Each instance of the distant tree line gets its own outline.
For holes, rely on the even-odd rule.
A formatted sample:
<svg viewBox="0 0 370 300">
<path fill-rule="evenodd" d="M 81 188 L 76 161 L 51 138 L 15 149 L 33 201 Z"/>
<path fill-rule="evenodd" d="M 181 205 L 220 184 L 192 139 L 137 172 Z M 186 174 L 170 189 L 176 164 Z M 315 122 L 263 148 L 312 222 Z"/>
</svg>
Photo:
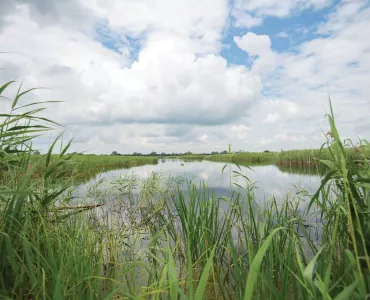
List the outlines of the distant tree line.
<svg viewBox="0 0 370 300">
<path fill-rule="evenodd" d="M 180 152 L 176 153 L 175 152 L 171 153 L 167 153 L 163 152 L 159 153 L 152 151 L 151 153 L 145 154 L 138 152 L 134 152 L 131 154 L 122 154 L 117 151 L 113 151 L 110 155 L 115 156 L 163 156 L 161 157 L 168 156 L 176 156 L 197 155 L 222 155 L 230 153 L 226 150 L 222 151 L 213 151 L 210 153 L 192 153 L 191 151 L 183 152 L 185 153 Z M 85 155 L 84 153 L 74 152 L 70 153 L 67 153 L 67 155 Z M 234 154 L 246 152 L 242 150 L 238 150 L 233 152 Z M 267 150 L 266 150 L 262 152 L 268 153 L 271 151 Z M 35 151 L 35 154 L 41 154 L 37 151 Z M 85 154 L 88 155 L 99 155 L 97 154 Z M 106 154 L 101 154 L 104 155 Z"/>
<path fill-rule="evenodd" d="M 176 153 L 175 152 L 171 153 L 166 153 L 164 152 L 158 153 L 154 151 L 148 154 L 143 154 L 139 152 L 134 152 L 131 154 L 120 154 L 119 152 L 115 151 L 112 152 L 111 155 L 120 156 L 118 155 L 131 156 L 176 156 L 195 155 L 211 155 L 224 154 L 228 154 L 228 151 L 226 150 L 218 152 L 217 151 L 213 151 L 210 153 L 192 153 L 191 151 L 183 152 L 185 153 L 180 152 Z"/>
</svg>

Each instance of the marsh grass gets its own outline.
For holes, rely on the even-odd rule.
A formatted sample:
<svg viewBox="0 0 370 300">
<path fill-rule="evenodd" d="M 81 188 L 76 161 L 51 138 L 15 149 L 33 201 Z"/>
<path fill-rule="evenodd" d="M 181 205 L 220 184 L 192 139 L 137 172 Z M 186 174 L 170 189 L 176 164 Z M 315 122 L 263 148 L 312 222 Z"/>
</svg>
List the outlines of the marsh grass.
<svg viewBox="0 0 370 300">
<path fill-rule="evenodd" d="M 283 150 L 279 152 L 250 152 L 232 153 L 230 149 L 229 154 L 204 155 L 198 154 L 179 156 L 181 159 L 190 161 L 197 160 L 205 160 L 221 162 L 230 162 L 245 166 L 257 166 L 274 164 L 283 169 L 299 170 L 302 169 L 311 170 L 308 172 L 316 172 L 316 170 L 322 171 L 326 165 L 321 164 L 322 160 L 332 159 L 332 154 L 328 148 L 321 148 L 319 149 Z M 370 159 L 370 149 L 360 140 L 359 142 L 355 143 L 348 139 L 344 139 L 341 143 L 346 154 L 346 159 L 354 162 L 360 167 L 367 165 Z M 322 135 L 331 140 L 334 139 L 330 130 L 330 135 Z"/>
<path fill-rule="evenodd" d="M 220 162 L 232 162 L 241 165 L 253 166 L 254 165 L 266 165 L 273 164 L 277 161 L 278 153 L 274 152 L 252 152 L 232 153 L 230 148 L 228 154 L 201 155 L 197 154 L 180 156 L 178 157 L 186 161 L 187 160 L 191 161 L 196 160 L 206 160 Z"/>
<path fill-rule="evenodd" d="M 44 109 L 35 109 L 19 114 L 17 110 L 18 101 L 26 92 L 18 91 L 9 114 L 3 114 L 0 135 L 1 172 L 6 176 L 0 190 L 0 297 L 6 299 L 262 299 L 364 299 L 369 297 L 370 282 L 369 241 L 369 196 L 370 185 L 367 155 L 368 143 L 364 142 L 357 160 L 351 158 L 336 129 L 333 112 L 328 115 L 332 133 L 323 147 L 327 156 L 320 162 L 326 166 L 321 186 L 314 195 L 298 193 L 281 203 L 272 197 L 263 205 L 254 195 L 254 186 L 245 175 L 246 186 L 233 186 L 231 165 L 226 165 L 224 171 L 230 170 L 230 192 L 228 197 L 220 198 L 204 184 L 196 186 L 188 182 L 186 192 L 181 189 L 177 180 L 165 178 L 155 173 L 144 181 L 131 177 L 124 177 L 112 183 L 101 182 L 99 186 L 90 189 L 86 198 L 78 201 L 85 204 L 88 209 L 69 207 L 70 197 L 68 191 L 73 180 L 66 175 L 76 164 L 70 155 L 66 155 L 70 142 L 63 147 L 57 159 L 51 154 L 61 138 L 53 142 L 47 154 L 40 157 L 39 163 L 43 169 L 42 175 L 35 179 L 32 175 L 37 166 L 29 167 L 29 162 L 33 157 L 32 140 L 43 131 L 58 125 L 38 116 Z M 0 93 L 4 91 L 11 83 L 0 86 Z M 357 168 L 359 159 L 365 168 Z M 39 105 L 34 103 L 24 109 Z"/>
<path fill-rule="evenodd" d="M 320 166 L 320 161 L 330 159 L 332 158 L 332 154 L 328 148 L 322 148 L 320 149 L 308 149 L 296 150 L 282 151 L 278 154 L 276 164 L 283 166 Z M 362 165 L 370 158 L 370 153 L 367 147 L 364 146 L 361 141 L 356 144 L 349 140 L 341 141 L 347 159 Z M 333 139 L 332 137 L 329 139 Z"/>
<path fill-rule="evenodd" d="M 125 169 L 150 164 L 154 165 L 158 163 L 158 157 L 138 156 L 122 156 L 100 155 L 91 155 L 87 154 L 83 155 L 73 155 L 68 155 L 69 159 L 69 163 L 63 165 L 64 171 L 63 176 L 68 179 L 72 178 L 77 182 L 85 182 L 90 179 L 103 172 L 120 169 Z M 41 178 L 45 172 L 45 155 L 31 155 L 30 157 L 29 166 L 33 166 L 32 178 L 34 179 Z M 61 161 L 61 157 L 53 153 L 50 158 L 51 161 L 56 164 Z"/>
</svg>

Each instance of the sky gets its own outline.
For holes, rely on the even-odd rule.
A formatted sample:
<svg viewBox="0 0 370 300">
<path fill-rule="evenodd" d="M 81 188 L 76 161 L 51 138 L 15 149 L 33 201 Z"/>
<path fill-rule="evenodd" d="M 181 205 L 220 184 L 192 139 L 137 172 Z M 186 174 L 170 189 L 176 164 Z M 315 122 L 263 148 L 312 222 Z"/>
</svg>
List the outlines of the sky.
<svg viewBox="0 0 370 300">
<path fill-rule="evenodd" d="M 59 100 L 65 102 L 52 105 L 42 114 L 64 126 L 36 140 L 34 146 L 44 152 L 60 130 L 64 130 L 64 141 L 73 138 L 72 151 L 102 154 L 116 151 L 121 153 L 178 152 L 192 152 L 199 153 L 226 150 L 231 143 L 233 150 L 255 151 L 312 148 L 320 147 L 325 141 L 325 134 L 329 129 L 327 117 L 330 96 L 341 137 L 356 140 L 369 137 L 370 113 L 370 1 L 366 0 L 64 0 L 0 0 L 0 85 L 15 78 L 17 82 L 4 96 L 12 97 L 21 82 L 23 89 L 41 87 L 22 98 L 24 102 Z M 9 110 L 9 101 L 1 99 L 0 112 Z"/>
</svg>

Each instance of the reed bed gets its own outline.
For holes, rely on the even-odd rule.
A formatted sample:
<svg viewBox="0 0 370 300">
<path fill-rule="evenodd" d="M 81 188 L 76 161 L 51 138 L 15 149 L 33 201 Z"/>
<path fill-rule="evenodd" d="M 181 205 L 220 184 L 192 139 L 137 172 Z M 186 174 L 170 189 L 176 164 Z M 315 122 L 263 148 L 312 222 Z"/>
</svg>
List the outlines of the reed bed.
<svg viewBox="0 0 370 300">
<path fill-rule="evenodd" d="M 275 162 L 277 154 L 274 152 L 243 152 L 241 153 L 231 154 L 211 155 L 206 157 L 207 160 L 216 161 L 227 161 L 237 163 L 242 165 L 251 164 L 270 164 Z"/>
<path fill-rule="evenodd" d="M 321 160 L 330 160 L 332 156 L 329 149 L 306 149 L 298 150 L 282 151 L 278 154 L 276 163 L 279 165 L 298 165 L 302 166 L 307 165 L 319 165 Z M 342 142 L 347 159 L 350 159 L 361 164 L 364 160 L 364 158 L 369 159 L 370 157 L 370 153 L 366 147 L 360 143 L 360 146 L 353 145 L 351 141 L 347 141 L 347 145 L 343 142 Z"/>
<path fill-rule="evenodd" d="M 114 182 L 102 182 L 90 188 L 84 199 L 79 199 L 77 207 L 69 204 L 73 195 L 67 192 L 73 180 L 64 176 L 74 162 L 66 154 L 70 144 L 63 146 L 58 159 L 51 158 L 58 139 L 52 145 L 42 161 L 44 170 L 39 180 L 33 180 L 32 172 L 37 169 L 28 167 L 32 156 L 32 139 L 42 131 L 57 124 L 37 116 L 43 110 L 30 110 L 19 115 L 17 111 L 18 100 L 23 94 L 19 92 L 14 99 L 10 113 L 2 116 L 0 135 L 1 168 L 9 175 L 6 184 L 0 185 L 0 295 L 2 299 L 249 299 L 367 299 L 370 294 L 370 220 L 369 216 L 370 190 L 370 174 L 367 157 L 359 156 L 364 167 L 359 169 L 356 162 L 351 159 L 336 130 L 333 112 L 328 115 L 332 136 L 324 145 L 330 155 L 320 162 L 327 167 L 322 177 L 322 184 L 314 195 L 298 194 L 280 203 L 272 197 L 266 203 L 255 198 L 253 184 L 243 187 L 230 184 L 229 197 L 220 198 L 204 184 L 197 186 L 189 183 L 187 190 L 181 190 L 177 180 L 154 174 L 143 182 L 134 177 L 124 177 Z M 0 94 L 8 87 L 9 83 L 0 87 Z M 368 143 L 364 142 L 364 147 L 369 148 Z"/>
<path fill-rule="evenodd" d="M 118 166 L 129 167 L 146 164 L 147 163 L 151 164 L 157 162 L 157 157 L 145 156 L 147 157 L 139 156 L 126 156 L 122 155 L 118 156 L 108 155 L 90 155 L 74 155 L 72 158 L 73 163 L 76 165 L 79 170 L 89 168 L 98 168 L 101 166 L 107 166 L 105 167 L 114 166 Z"/>
<path fill-rule="evenodd" d="M 73 178 L 78 181 L 85 181 L 102 172 L 105 172 L 111 170 L 128 168 L 150 164 L 158 164 L 158 158 L 149 156 L 144 157 L 142 156 L 122 156 L 100 155 L 79 155 L 74 154 L 65 156 L 68 157 L 68 162 L 63 164 L 65 178 Z M 48 155 L 36 155 L 34 154 L 30 156 L 28 168 L 33 168 L 32 174 L 33 178 L 41 178 L 45 172 L 45 161 Z M 51 164 L 57 164 L 62 161 L 59 155 L 51 154 L 50 158 Z"/>
<path fill-rule="evenodd" d="M 274 164 L 280 167 L 288 166 L 291 167 L 297 166 L 297 168 L 305 167 L 309 168 L 319 166 L 321 160 L 330 160 L 332 156 L 329 149 L 324 148 L 319 149 L 310 149 L 290 150 L 286 150 L 279 152 L 247 152 L 210 155 L 197 155 L 197 154 L 181 156 L 179 158 L 187 160 L 207 160 L 221 162 L 231 162 L 246 166 Z M 363 164 L 364 160 L 370 160 L 370 151 L 363 144 L 353 145 L 351 141 L 345 141 L 341 143 L 344 145 L 344 151 L 346 152 L 347 158 L 359 164 Z"/>
<path fill-rule="evenodd" d="M 220 162 L 231 162 L 236 163 L 242 165 L 253 165 L 274 164 L 277 160 L 278 154 L 275 152 L 252 152 L 232 153 L 231 151 L 227 154 L 216 154 L 210 155 L 194 154 L 181 156 L 177 157 L 185 160 L 206 160 Z"/>
</svg>

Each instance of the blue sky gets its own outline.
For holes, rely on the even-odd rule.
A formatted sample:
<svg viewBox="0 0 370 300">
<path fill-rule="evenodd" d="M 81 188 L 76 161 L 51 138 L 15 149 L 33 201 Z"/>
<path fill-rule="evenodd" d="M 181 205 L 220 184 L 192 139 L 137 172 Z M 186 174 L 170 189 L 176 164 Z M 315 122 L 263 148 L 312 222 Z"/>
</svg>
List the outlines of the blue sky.
<svg viewBox="0 0 370 300">
<path fill-rule="evenodd" d="M 324 22 L 325 18 L 329 13 L 334 11 L 335 7 L 339 4 L 339 1 L 333 1 L 333 4 L 325 7 L 319 10 L 311 8 L 306 10 L 296 12 L 285 18 L 273 17 L 266 17 L 261 25 L 253 28 L 253 32 L 260 35 L 269 35 L 272 42 L 272 49 L 277 52 L 295 51 L 295 47 L 304 42 L 319 36 L 316 31 L 319 24 Z M 224 44 L 230 45 L 230 49 L 226 49 L 222 52 L 222 56 L 226 58 L 232 64 L 245 64 L 245 54 L 233 41 L 234 36 L 242 36 L 252 29 L 238 27 L 231 25 L 227 32 L 226 36 L 223 40 Z M 236 23 L 231 20 L 231 24 Z"/>
<path fill-rule="evenodd" d="M 52 108 L 47 113 L 67 128 L 66 135 L 74 138 L 73 150 L 107 154 L 115 150 L 123 153 L 142 152 L 175 152 L 182 151 L 207 152 L 226 149 L 230 142 L 235 149 L 254 151 L 319 147 L 324 139 L 322 132 L 329 128 L 324 117 L 328 110 L 328 95 L 332 98 L 342 136 L 354 138 L 366 136 L 370 126 L 369 116 L 370 42 L 364 28 L 370 28 L 370 0 L 203 0 L 161 0 L 157 1 L 139 0 L 77 0 L 65 1 L 23 0 L 16 5 L 13 0 L 6 0 L 0 13 L 0 50 L 8 54 L 0 56 L 0 80 L 5 81 L 15 77 L 23 81 L 25 87 L 43 86 L 49 88 L 28 96 L 39 100 L 59 99 L 67 101 L 63 106 Z M 49 137 L 37 141 L 41 151 L 47 147 Z M 7 104 L 0 104 L 3 111 Z"/>
</svg>

